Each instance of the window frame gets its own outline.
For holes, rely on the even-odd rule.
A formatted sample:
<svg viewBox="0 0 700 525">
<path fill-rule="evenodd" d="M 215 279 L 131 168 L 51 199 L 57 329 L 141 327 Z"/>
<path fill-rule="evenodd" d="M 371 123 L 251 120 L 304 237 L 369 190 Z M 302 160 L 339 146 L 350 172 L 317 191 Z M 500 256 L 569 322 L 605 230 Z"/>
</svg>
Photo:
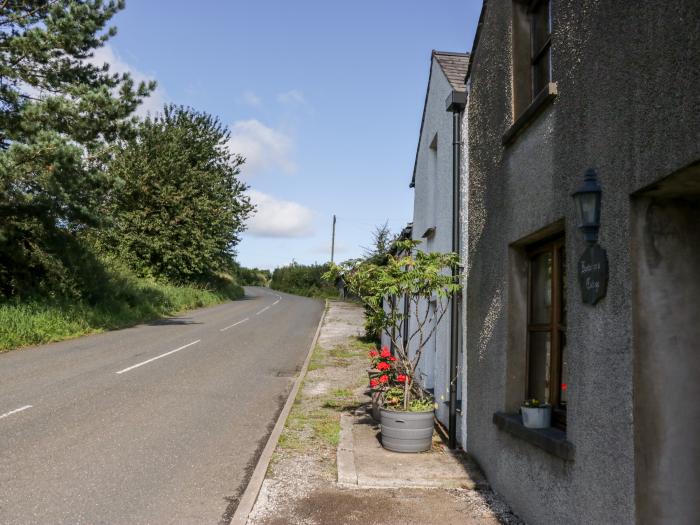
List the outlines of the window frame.
<svg viewBox="0 0 700 525">
<path fill-rule="evenodd" d="M 530 372 L 531 334 L 537 332 L 550 334 L 550 356 L 548 370 L 546 370 L 545 401 L 552 406 L 553 425 L 565 431 L 566 427 L 566 405 L 561 403 L 562 357 L 562 343 L 565 339 L 566 333 L 566 321 L 562 306 L 565 292 L 565 236 L 561 234 L 529 246 L 525 249 L 527 260 L 527 305 L 525 377 L 525 398 L 531 397 Z M 549 323 L 532 323 L 533 299 L 533 262 L 536 257 L 547 252 L 551 253 L 552 259 L 551 298 L 551 307 Z"/>
<path fill-rule="evenodd" d="M 552 0 L 512 0 L 512 77 L 512 107 L 513 121 L 502 137 L 502 143 L 505 147 L 514 142 L 516 138 L 544 109 L 557 95 L 557 85 L 553 80 L 552 46 L 553 40 L 554 16 Z M 543 3 L 547 4 L 547 32 L 545 41 L 535 50 L 535 42 L 539 41 L 535 37 L 533 12 Z M 541 61 L 548 61 L 546 81 L 539 85 L 536 75 Z"/>
<path fill-rule="evenodd" d="M 552 32 L 552 21 L 551 0 L 533 0 L 528 7 L 527 11 L 530 34 L 530 104 L 534 101 L 542 91 L 546 90 L 548 84 L 552 82 L 552 58 L 551 54 Z M 543 3 L 546 4 L 547 14 L 547 29 L 546 38 L 543 44 L 537 49 L 535 46 L 539 40 L 536 33 L 536 21 L 535 12 Z M 540 88 L 536 89 L 538 63 L 542 60 L 545 54 L 547 54 L 547 78 Z"/>
</svg>

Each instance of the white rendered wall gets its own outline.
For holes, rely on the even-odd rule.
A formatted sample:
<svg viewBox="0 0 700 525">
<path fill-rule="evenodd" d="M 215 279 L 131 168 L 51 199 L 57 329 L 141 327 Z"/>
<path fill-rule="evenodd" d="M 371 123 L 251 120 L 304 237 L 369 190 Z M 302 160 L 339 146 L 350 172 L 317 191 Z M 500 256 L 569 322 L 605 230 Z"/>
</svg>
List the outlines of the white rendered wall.
<svg viewBox="0 0 700 525">
<path fill-rule="evenodd" d="M 452 89 L 438 63 L 433 59 L 431 67 L 431 76 L 416 167 L 414 200 L 413 239 L 422 241 L 418 249 L 429 252 L 452 252 L 452 182 L 453 142 L 452 114 L 445 110 L 445 101 Z M 433 388 L 438 406 L 437 418 L 447 426 L 449 411 L 450 319 L 448 310 L 432 339 L 426 345 L 420 366 L 421 377 L 426 387 Z M 428 228 L 435 228 L 434 236 L 429 239 L 421 238 Z M 436 137 L 437 149 L 430 147 Z M 410 328 L 415 329 L 416 322 L 412 319 Z M 426 305 L 421 306 L 423 313 Z M 462 442 L 462 437 L 458 435 L 458 439 Z"/>
</svg>

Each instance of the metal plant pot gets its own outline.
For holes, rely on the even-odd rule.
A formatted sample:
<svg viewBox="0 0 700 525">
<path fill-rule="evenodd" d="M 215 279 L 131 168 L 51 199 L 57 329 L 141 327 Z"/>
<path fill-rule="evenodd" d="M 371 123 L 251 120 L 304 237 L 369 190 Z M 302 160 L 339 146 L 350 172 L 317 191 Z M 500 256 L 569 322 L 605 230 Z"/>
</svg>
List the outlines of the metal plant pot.
<svg viewBox="0 0 700 525">
<path fill-rule="evenodd" d="M 536 429 L 547 428 L 551 426 L 551 406 L 549 405 L 538 407 L 521 407 L 522 422 L 525 427 Z"/>
<path fill-rule="evenodd" d="M 396 452 L 411 453 L 427 451 L 431 448 L 434 423 L 434 410 L 422 412 L 410 412 L 389 410 L 381 408 L 381 434 L 382 446 L 388 450 Z"/>
</svg>

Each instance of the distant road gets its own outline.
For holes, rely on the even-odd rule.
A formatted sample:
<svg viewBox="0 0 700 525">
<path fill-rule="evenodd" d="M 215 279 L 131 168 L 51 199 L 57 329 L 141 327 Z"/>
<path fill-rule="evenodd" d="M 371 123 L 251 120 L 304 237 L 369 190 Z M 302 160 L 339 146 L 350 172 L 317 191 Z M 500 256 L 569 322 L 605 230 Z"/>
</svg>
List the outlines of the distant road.
<svg viewBox="0 0 700 525">
<path fill-rule="evenodd" d="M 323 302 L 259 288 L 247 288 L 245 299 L 136 327 L 0 355 L 0 524 L 37 523 L 93 524 L 100 523 L 226 523 L 279 413 L 311 343 L 323 309 Z"/>
</svg>

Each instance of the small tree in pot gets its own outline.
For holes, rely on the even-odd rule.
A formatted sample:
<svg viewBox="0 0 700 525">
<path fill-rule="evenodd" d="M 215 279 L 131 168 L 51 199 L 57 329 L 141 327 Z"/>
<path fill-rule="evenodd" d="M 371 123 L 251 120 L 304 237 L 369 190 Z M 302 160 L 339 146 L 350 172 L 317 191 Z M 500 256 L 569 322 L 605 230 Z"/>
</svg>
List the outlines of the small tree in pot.
<svg viewBox="0 0 700 525">
<path fill-rule="evenodd" d="M 390 338 L 396 359 L 388 374 L 389 380 L 384 388 L 391 389 L 391 397 L 393 411 L 422 413 L 427 415 L 423 424 L 429 424 L 427 445 L 429 449 L 432 430 L 433 399 L 418 381 L 416 373 L 425 347 L 448 311 L 451 297 L 459 291 L 460 286 L 453 274 L 459 263 L 459 256 L 454 253 L 427 253 L 416 249 L 418 241 L 406 240 L 396 242 L 394 251 L 399 255 L 389 255 L 381 265 L 370 261 L 351 261 L 340 266 L 333 266 L 326 275 L 330 280 L 343 273 L 350 291 L 362 300 L 371 323 L 379 327 Z M 395 450 L 387 441 L 387 431 L 384 422 L 387 410 L 382 410 L 382 440 L 385 447 Z M 424 438 L 420 444 L 409 444 L 407 448 L 412 451 L 426 443 Z M 394 421 L 400 424 L 406 423 L 407 418 L 402 416 Z M 410 318 L 407 337 L 401 337 Z M 398 448 L 403 448 L 404 444 L 399 443 Z M 409 307 L 404 311 L 405 302 Z"/>
</svg>

